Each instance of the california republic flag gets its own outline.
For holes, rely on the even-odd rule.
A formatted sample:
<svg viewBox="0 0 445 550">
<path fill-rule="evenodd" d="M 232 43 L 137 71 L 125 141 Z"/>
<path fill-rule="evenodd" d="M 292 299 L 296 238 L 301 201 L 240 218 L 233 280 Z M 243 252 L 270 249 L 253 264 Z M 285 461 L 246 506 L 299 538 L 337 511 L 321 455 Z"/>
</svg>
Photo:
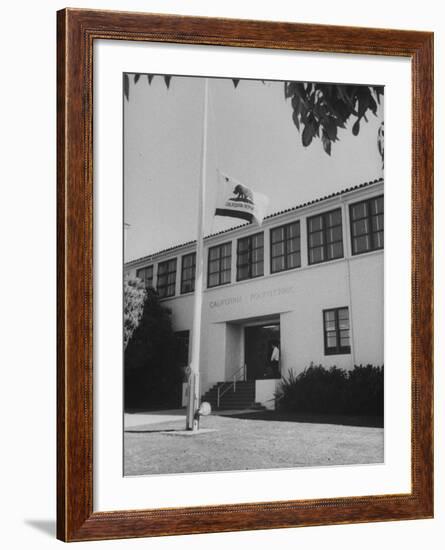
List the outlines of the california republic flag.
<svg viewBox="0 0 445 550">
<path fill-rule="evenodd" d="M 252 222 L 254 218 L 261 226 L 269 201 L 268 197 L 251 189 L 225 174 L 218 171 L 218 191 L 215 215 L 231 217 L 243 219 Z"/>
</svg>

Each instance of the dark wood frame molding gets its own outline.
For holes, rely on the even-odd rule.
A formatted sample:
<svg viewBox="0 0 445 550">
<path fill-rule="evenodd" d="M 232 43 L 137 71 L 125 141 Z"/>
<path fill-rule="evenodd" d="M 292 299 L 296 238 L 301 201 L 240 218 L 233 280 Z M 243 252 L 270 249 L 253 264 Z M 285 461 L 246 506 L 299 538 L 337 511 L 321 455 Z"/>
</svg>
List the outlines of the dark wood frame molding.
<svg viewBox="0 0 445 550">
<path fill-rule="evenodd" d="M 117 12 L 66 9 L 58 12 L 57 95 L 58 166 L 58 432 L 57 537 L 65 541 L 87 540 L 278 528 L 300 526 L 424 518 L 430 518 L 433 514 L 433 248 L 433 34 L 426 32 L 359 28 Z M 183 43 L 320 52 L 334 52 L 408 57 L 412 64 L 412 385 L 412 489 L 410 493 L 401 494 L 197 507 L 106 512 L 93 512 L 93 251 L 92 221 L 93 217 L 92 111 L 93 43 L 97 39 Z"/>
</svg>

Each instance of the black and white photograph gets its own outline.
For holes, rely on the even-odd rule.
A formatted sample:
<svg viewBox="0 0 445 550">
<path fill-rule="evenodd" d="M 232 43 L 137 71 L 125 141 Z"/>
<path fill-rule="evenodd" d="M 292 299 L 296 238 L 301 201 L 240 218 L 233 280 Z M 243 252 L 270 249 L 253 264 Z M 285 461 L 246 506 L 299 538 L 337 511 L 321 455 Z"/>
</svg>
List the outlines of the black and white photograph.
<svg viewBox="0 0 445 550">
<path fill-rule="evenodd" d="M 384 463 L 384 85 L 374 84 L 260 80 L 162 74 L 123 73 L 122 86 L 123 118 L 123 250 L 123 356 L 124 476 L 134 476 L 372 464 Z"/>
</svg>

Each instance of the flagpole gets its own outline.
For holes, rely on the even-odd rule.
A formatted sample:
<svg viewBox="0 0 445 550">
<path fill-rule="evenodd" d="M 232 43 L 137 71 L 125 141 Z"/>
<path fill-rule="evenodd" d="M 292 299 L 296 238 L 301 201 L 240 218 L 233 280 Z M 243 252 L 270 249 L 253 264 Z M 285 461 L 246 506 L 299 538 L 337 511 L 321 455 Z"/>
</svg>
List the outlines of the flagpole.
<svg viewBox="0 0 445 550">
<path fill-rule="evenodd" d="M 194 299 L 194 310 L 192 336 L 192 348 L 188 394 L 188 402 L 186 422 L 186 429 L 196 431 L 199 429 L 199 418 L 198 413 L 200 401 L 200 359 L 201 337 L 201 321 L 203 290 L 204 242 L 203 244 L 204 234 L 205 196 L 206 186 L 207 142 L 208 116 L 208 78 L 205 78 L 204 89 L 203 123 L 201 157 L 201 168 L 198 201 L 198 206 L 196 264 Z"/>
</svg>

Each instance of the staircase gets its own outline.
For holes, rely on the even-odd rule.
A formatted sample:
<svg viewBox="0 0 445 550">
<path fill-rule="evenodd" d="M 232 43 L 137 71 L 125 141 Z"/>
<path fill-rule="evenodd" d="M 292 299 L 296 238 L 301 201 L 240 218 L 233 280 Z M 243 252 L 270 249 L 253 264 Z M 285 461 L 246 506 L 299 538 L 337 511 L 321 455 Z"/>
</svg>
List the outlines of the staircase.
<svg viewBox="0 0 445 550">
<path fill-rule="evenodd" d="M 237 381 L 235 389 L 231 382 L 219 382 L 211 387 L 202 397 L 202 401 L 206 401 L 210 403 L 213 410 L 238 410 L 256 408 L 264 408 L 259 404 L 255 403 L 255 381 Z M 218 387 L 220 392 L 220 397 L 219 408 L 218 406 Z"/>
</svg>

